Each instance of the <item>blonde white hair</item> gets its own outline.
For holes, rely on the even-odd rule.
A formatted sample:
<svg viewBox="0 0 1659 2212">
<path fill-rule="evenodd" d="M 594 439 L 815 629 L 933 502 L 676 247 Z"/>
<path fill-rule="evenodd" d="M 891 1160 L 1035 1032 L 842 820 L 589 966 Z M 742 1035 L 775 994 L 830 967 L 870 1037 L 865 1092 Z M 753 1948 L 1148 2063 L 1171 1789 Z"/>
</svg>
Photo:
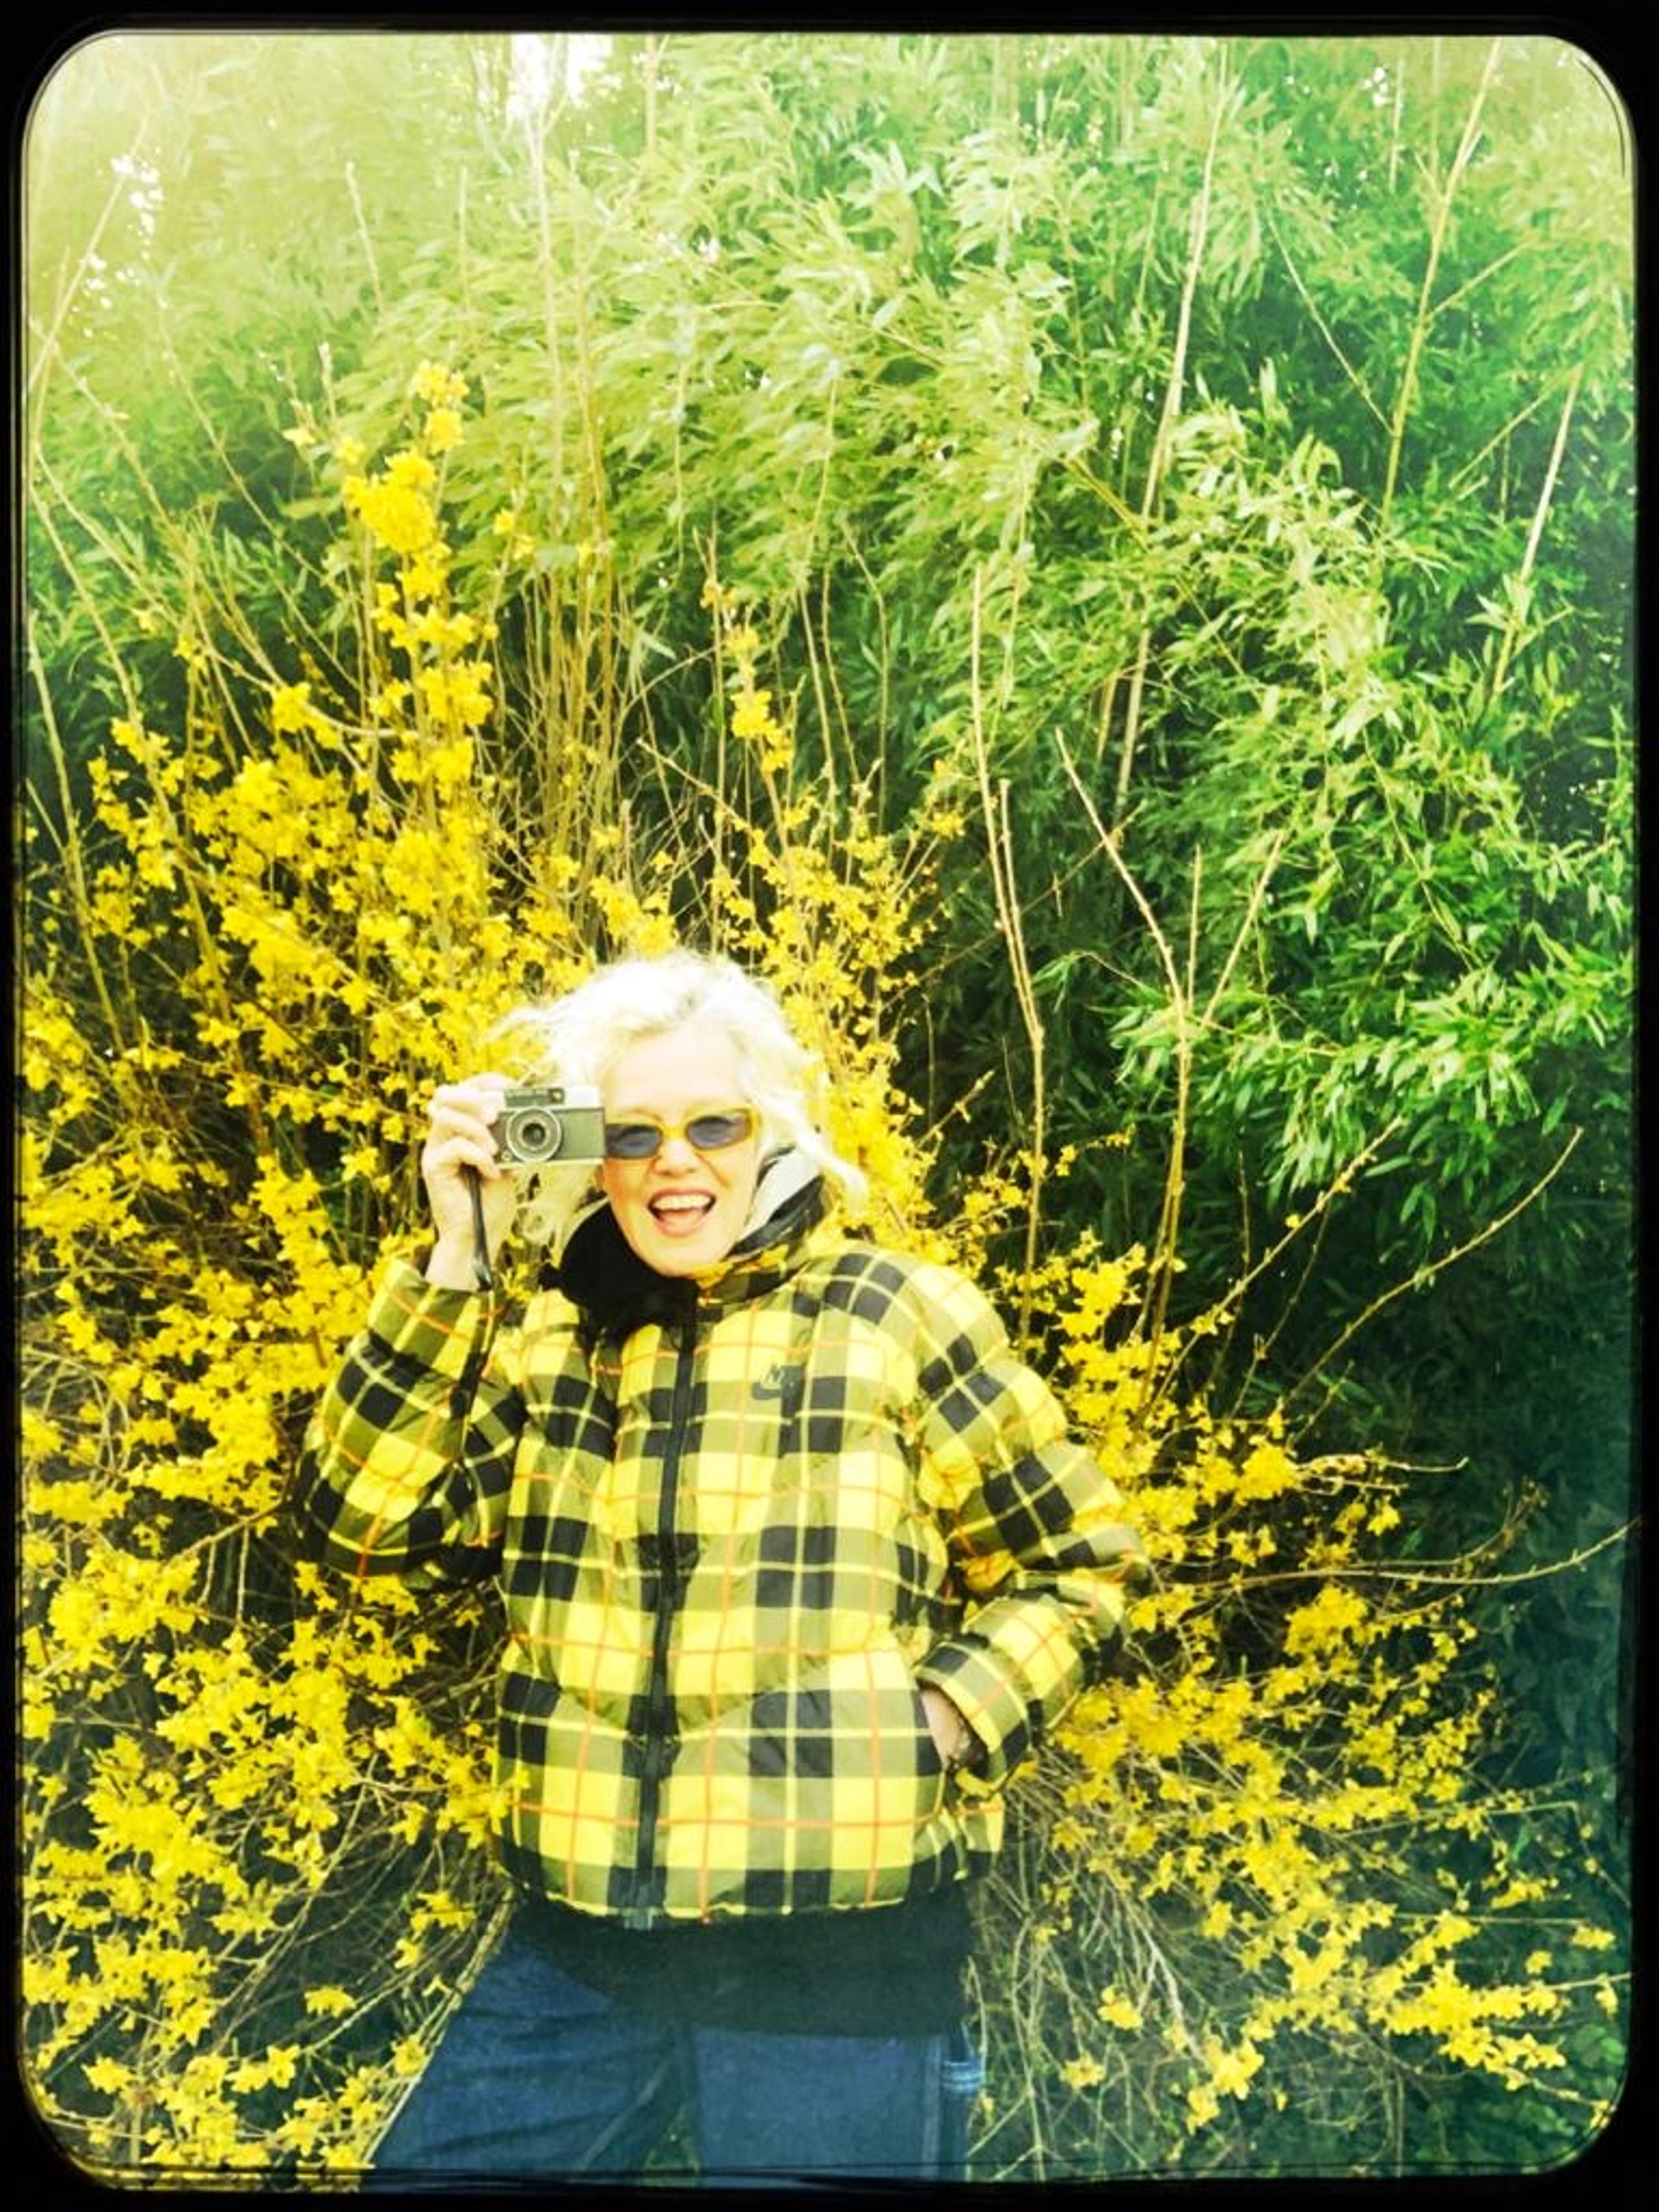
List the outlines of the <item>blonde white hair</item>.
<svg viewBox="0 0 1659 2212">
<path fill-rule="evenodd" d="M 724 957 L 678 948 L 659 955 L 628 957 L 604 966 L 571 991 L 545 1006 L 521 1008 L 500 1027 L 527 1045 L 534 1062 L 532 1079 L 599 1089 L 623 1052 L 638 1042 L 693 1025 L 712 1026 L 729 1037 L 736 1052 L 744 1100 L 760 1114 L 762 1158 L 790 1151 L 835 1185 L 854 1212 L 865 1205 L 868 1188 L 861 1170 L 836 1154 L 815 1121 L 811 1103 L 815 1062 L 793 1033 L 774 994 L 763 981 Z M 591 1185 L 591 1170 L 544 1170 L 520 1227 L 532 1238 L 559 1243 Z"/>
</svg>

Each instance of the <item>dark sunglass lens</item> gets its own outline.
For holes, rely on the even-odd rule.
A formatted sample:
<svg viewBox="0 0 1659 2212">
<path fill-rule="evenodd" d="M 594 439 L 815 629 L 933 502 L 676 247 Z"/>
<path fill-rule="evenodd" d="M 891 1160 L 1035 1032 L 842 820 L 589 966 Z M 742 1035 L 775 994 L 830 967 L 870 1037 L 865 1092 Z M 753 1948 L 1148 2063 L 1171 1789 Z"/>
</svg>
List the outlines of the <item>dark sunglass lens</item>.
<svg viewBox="0 0 1659 2212">
<path fill-rule="evenodd" d="M 705 1114 L 696 1117 L 687 1125 L 686 1134 L 691 1144 L 698 1149 L 707 1151 L 727 1148 L 744 1140 L 750 1133 L 752 1123 L 750 1115 L 744 1111 Z"/>
<path fill-rule="evenodd" d="M 610 1157 L 627 1159 L 638 1159 L 650 1157 L 659 1147 L 661 1133 L 654 1125 L 647 1123 L 607 1124 L 605 1132 L 605 1148 Z"/>
</svg>

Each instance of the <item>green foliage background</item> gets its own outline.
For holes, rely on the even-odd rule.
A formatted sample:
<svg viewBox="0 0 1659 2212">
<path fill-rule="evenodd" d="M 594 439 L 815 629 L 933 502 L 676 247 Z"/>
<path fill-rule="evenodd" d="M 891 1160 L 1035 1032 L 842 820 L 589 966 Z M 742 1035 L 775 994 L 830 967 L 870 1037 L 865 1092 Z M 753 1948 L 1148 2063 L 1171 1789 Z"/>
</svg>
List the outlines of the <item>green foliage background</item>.
<svg viewBox="0 0 1659 2212">
<path fill-rule="evenodd" d="M 261 753 L 270 694 L 292 684 L 347 720 L 371 660 L 355 551 L 339 531 L 340 453 L 383 454 L 404 436 L 414 365 L 441 362 L 469 385 L 465 434 L 441 462 L 453 604 L 488 611 L 497 709 L 480 742 L 491 910 L 559 917 L 548 941 L 496 946 L 501 998 L 655 915 L 708 942 L 790 921 L 788 875 L 757 873 L 745 828 L 809 803 L 823 851 L 940 839 L 926 930 L 902 946 L 822 928 L 872 1006 L 866 1051 L 914 1115 L 939 1217 L 993 1165 L 1025 1178 L 984 1249 L 1048 1359 L 1065 1348 L 1065 1304 L 1035 1295 L 1038 1253 L 1153 1247 L 1157 1318 L 1178 1332 L 1211 1316 L 1178 1386 L 1194 1407 L 1291 1419 L 1304 1457 L 1370 1450 L 1406 1468 L 1395 1565 L 1456 1570 L 1498 1689 L 1482 1774 L 1568 1813 L 1580 1888 L 1562 1909 L 1627 1930 L 1626 1555 L 1632 1463 L 1632 257 L 1631 156 L 1615 97 L 1586 58 L 1549 39 L 629 35 L 574 90 L 526 73 L 562 40 L 212 33 L 105 37 L 73 53 L 41 96 L 27 145 L 27 981 L 75 1008 L 83 1118 L 90 1068 L 199 1048 L 178 1017 L 194 953 L 106 924 L 100 953 L 76 922 L 124 833 L 105 806 L 112 720 Z M 199 1082 L 177 1110 L 240 1191 L 268 1151 L 321 1191 L 339 1315 L 412 1209 L 408 1170 L 342 1168 L 356 1123 L 301 1109 L 346 1032 L 293 1002 L 286 1096 L 252 1131 Z M 1565 2154 L 1573 2128 L 1463 2085 L 1406 2149 L 1397 2102 L 1368 2139 L 1247 2116 L 1214 2153 L 1150 2140 L 1144 2111 L 1090 2139 L 1098 2163 L 1535 2165 Z M 129 1255 L 63 1231 L 34 1253 L 33 1348 L 59 1350 L 70 1258 L 99 1326 L 143 1345 Z M 746 622 L 793 752 L 782 792 L 720 711 L 731 650 L 710 591 Z M 63 1126 L 67 1045 L 46 1027 L 31 1094 Z M 1602 2098 L 1621 2044 L 1589 2027 L 1571 2063 Z M 435 1024 L 437 1001 L 406 976 L 386 1003 Z M 398 1109 L 432 1071 L 405 1037 Z M 277 1233 L 266 1279 L 309 1264 Z M 232 1254 L 198 1222 L 193 1264 Z"/>
</svg>

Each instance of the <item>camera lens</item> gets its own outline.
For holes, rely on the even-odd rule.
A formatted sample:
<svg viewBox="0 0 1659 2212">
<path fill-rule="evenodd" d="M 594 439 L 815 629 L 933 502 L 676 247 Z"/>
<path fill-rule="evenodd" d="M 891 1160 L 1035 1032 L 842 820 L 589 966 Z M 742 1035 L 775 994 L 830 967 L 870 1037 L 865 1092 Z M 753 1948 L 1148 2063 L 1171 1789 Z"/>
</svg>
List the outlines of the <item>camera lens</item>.
<svg viewBox="0 0 1659 2212">
<path fill-rule="evenodd" d="M 512 1154 L 523 1160 L 535 1160 L 556 1155 L 561 1146 L 562 1127 L 556 1117 L 542 1110 L 530 1109 L 514 1118 L 507 1132 L 507 1147 Z"/>
</svg>

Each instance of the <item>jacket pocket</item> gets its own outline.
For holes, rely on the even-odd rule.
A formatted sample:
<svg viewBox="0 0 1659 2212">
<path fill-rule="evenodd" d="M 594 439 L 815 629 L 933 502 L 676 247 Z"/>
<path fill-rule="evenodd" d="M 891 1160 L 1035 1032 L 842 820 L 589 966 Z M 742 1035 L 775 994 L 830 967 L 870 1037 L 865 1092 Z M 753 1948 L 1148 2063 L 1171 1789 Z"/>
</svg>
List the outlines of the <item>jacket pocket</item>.
<svg viewBox="0 0 1659 2212">
<path fill-rule="evenodd" d="M 500 1748 L 509 1763 L 527 1758 L 538 1762 L 543 1753 L 546 1729 L 563 1694 L 561 1684 L 550 1673 L 514 1663 L 510 1655 L 501 1668 L 497 1687 Z"/>
<path fill-rule="evenodd" d="M 915 1724 L 919 1741 L 917 1757 L 918 1771 L 924 1782 L 931 1775 L 945 1779 L 949 1775 L 945 1762 L 939 1751 L 928 1720 L 921 1684 L 913 1674 L 910 1679 Z"/>
</svg>

